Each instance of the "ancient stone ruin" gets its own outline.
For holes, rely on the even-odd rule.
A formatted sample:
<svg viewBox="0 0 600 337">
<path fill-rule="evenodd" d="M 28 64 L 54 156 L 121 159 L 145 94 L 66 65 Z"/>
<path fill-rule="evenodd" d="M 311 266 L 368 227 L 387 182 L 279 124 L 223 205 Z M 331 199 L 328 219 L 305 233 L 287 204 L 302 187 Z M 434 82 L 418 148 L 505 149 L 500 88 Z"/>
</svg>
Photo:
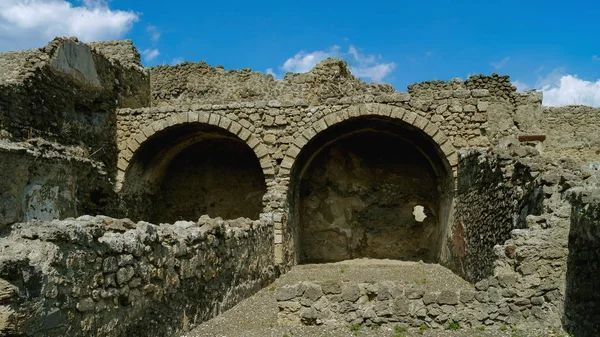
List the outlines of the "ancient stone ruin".
<svg viewBox="0 0 600 337">
<path fill-rule="evenodd" d="M 582 106 L 543 107 L 541 92 L 517 92 L 507 76 L 474 75 L 466 80 L 436 81 L 413 84 L 400 93 L 387 84 L 366 84 L 352 75 L 342 60 L 327 59 L 305 74 L 287 74 L 283 80 L 248 69 L 227 70 L 200 62 L 144 68 L 131 41 L 111 41 L 85 44 L 73 38 L 57 38 L 41 49 L 0 53 L 0 244 L 0 335 L 18 336 L 164 336 L 191 329 L 258 291 L 297 264 L 332 262 L 365 257 L 441 264 L 474 286 L 464 289 L 437 289 L 385 280 L 369 282 L 304 282 L 275 289 L 281 321 L 291 324 L 377 324 L 400 322 L 415 326 L 441 326 L 452 320 L 466 326 L 531 324 L 562 328 L 578 337 L 600 335 L 600 192 L 600 109 Z"/>
</svg>

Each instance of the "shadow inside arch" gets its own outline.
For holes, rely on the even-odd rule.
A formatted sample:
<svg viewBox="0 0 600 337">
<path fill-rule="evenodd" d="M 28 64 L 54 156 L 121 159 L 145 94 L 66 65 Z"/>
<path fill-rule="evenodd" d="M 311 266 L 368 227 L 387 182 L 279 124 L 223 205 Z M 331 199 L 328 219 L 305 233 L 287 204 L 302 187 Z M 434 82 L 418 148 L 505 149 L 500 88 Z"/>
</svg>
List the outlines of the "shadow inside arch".
<svg viewBox="0 0 600 337">
<path fill-rule="evenodd" d="M 202 215 L 232 219 L 243 217 L 258 219 L 262 206 L 262 197 L 266 191 L 265 177 L 256 154 L 247 144 L 234 134 L 217 126 L 201 123 L 186 123 L 167 128 L 156 133 L 146 140 L 133 155 L 126 170 L 122 188 L 120 192 L 123 204 L 128 216 L 134 220 L 144 220 L 157 223 L 161 222 L 172 223 L 179 220 L 195 221 Z"/>
<path fill-rule="evenodd" d="M 331 126 L 315 136 L 301 149 L 292 166 L 288 204 L 290 211 L 290 234 L 296 262 L 303 263 L 340 261 L 346 259 L 364 257 L 412 260 L 436 261 L 440 253 L 453 199 L 454 181 L 451 167 L 442 150 L 428 134 L 412 125 L 397 119 L 383 116 L 362 116 L 348 119 Z M 423 212 L 416 220 L 416 209 Z"/>
</svg>

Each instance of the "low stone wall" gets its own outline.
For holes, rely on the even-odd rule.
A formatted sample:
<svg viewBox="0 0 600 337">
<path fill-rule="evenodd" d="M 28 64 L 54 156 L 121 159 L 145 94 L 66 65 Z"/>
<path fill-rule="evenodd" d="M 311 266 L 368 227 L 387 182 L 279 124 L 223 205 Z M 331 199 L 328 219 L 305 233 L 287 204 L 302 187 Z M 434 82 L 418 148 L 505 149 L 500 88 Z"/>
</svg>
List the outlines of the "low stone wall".
<svg viewBox="0 0 600 337">
<path fill-rule="evenodd" d="M 274 293 L 280 311 L 278 315 L 280 323 L 289 325 L 300 324 L 310 325 L 331 324 L 355 324 L 376 325 L 397 322 L 417 327 L 424 324 L 434 328 L 441 327 L 452 321 L 467 326 L 517 324 L 522 317 L 522 312 L 527 312 L 529 321 L 544 322 L 546 316 L 544 308 L 545 299 L 541 296 L 532 298 L 532 300 L 519 298 L 515 290 L 497 282 L 491 286 L 487 283 L 478 284 L 472 289 L 432 291 L 419 284 L 405 284 L 389 281 L 366 283 L 329 281 L 325 282 L 303 282 L 278 288 Z"/>
<path fill-rule="evenodd" d="M 226 220 L 203 217 L 197 222 L 178 222 L 172 225 L 163 224 L 159 226 L 144 222 L 135 223 L 111 218 L 86 216 L 73 220 L 46 222 L 37 221 L 15 225 L 9 236 L 0 239 L 0 335 L 33 336 L 164 336 L 183 331 L 222 312 L 270 283 L 277 275 L 273 267 L 273 229 L 270 220 L 254 221 L 248 219 Z"/>
</svg>

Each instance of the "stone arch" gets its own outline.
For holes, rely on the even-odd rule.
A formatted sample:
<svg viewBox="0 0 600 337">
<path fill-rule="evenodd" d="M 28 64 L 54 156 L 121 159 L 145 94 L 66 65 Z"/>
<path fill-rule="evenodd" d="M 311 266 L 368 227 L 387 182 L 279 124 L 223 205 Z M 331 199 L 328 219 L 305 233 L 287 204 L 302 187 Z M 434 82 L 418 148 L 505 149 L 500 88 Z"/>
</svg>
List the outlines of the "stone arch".
<svg viewBox="0 0 600 337">
<path fill-rule="evenodd" d="M 226 218 L 248 217 L 257 219 L 262 208 L 262 197 L 266 191 L 266 177 L 273 174 L 272 162 L 267 149 L 257 136 L 239 123 L 217 113 L 191 111 L 186 113 L 175 114 L 164 119 L 152 122 L 127 140 L 127 148 L 121 151 L 119 157 L 117 189 L 122 198 L 126 212 L 129 217 L 157 222 L 173 222 L 179 220 L 196 220 L 200 215 L 207 214 L 213 217 L 219 216 Z M 170 201 L 171 208 L 159 212 L 161 203 L 178 194 L 181 198 L 180 202 Z M 183 215 L 179 219 L 175 213 Z M 160 196 L 162 202 L 157 201 Z"/>
<path fill-rule="evenodd" d="M 443 249 L 444 237 L 451 220 L 454 186 L 458 156 L 453 144 L 435 124 L 415 113 L 402 108 L 376 103 L 367 103 L 354 106 L 317 118 L 296 136 L 281 164 L 280 175 L 290 175 L 288 196 L 289 218 L 287 230 L 282 239 L 282 256 L 287 256 L 299 262 L 324 262 L 357 257 L 400 258 L 436 260 Z M 336 174 L 358 172 L 367 176 L 359 184 L 376 186 L 383 178 L 372 172 L 379 172 L 404 179 L 414 179 L 419 175 L 418 170 L 411 168 L 411 173 L 403 176 L 409 161 L 418 162 L 427 173 L 422 183 L 427 187 L 427 196 L 415 193 L 413 199 L 408 199 L 401 193 L 396 193 L 397 200 L 389 203 L 398 209 L 397 214 L 376 215 L 370 209 L 391 207 L 383 202 L 376 205 L 363 202 L 365 195 L 384 195 L 377 187 L 363 196 L 355 198 L 335 184 Z M 331 256 L 329 252 L 337 250 L 336 242 L 345 241 L 375 242 L 380 239 L 369 234 L 379 231 L 383 233 L 394 226 L 394 216 L 404 219 L 414 228 L 423 220 L 423 205 L 427 205 L 428 222 L 428 238 L 433 237 L 431 245 L 435 247 L 422 254 L 405 253 L 387 254 L 383 248 L 379 252 L 368 247 L 355 254 L 342 246 L 340 256 Z M 386 146 L 388 141 L 401 148 L 406 159 L 381 151 L 375 156 L 386 157 L 377 163 L 373 161 L 360 168 L 362 164 L 346 169 L 331 164 L 333 160 L 346 161 L 345 165 L 353 165 L 370 156 L 364 146 L 377 149 L 376 142 L 382 142 Z M 382 216 L 389 223 L 384 225 L 377 224 L 365 229 L 358 240 L 348 233 L 356 224 L 335 225 L 356 216 L 364 217 L 363 223 Z M 355 150 L 363 146 L 362 157 L 351 152 L 343 152 L 353 146 Z M 408 195 L 421 188 L 417 184 L 406 189 Z M 358 179 L 351 173 L 338 181 Z M 304 249 L 308 241 L 314 239 L 316 244 Z M 369 165 L 385 165 L 382 169 L 372 167 L 362 170 Z M 314 219 L 302 220 L 301 212 L 305 217 L 318 216 Z M 301 210 L 307 204 L 316 209 Z M 326 205 L 323 213 L 316 205 Z M 324 228 L 316 228 L 316 223 L 323 223 Z M 415 218 L 406 218 L 409 210 Z M 319 256 L 319 247 L 326 247 Z M 367 144 L 361 145 L 360 136 Z M 327 150 L 339 152 L 320 153 Z M 327 175 L 328 169 L 335 175 Z M 418 246 L 427 246 L 427 241 Z M 422 199 L 425 204 L 415 202 Z M 353 213 L 357 209 L 364 213 Z M 404 235 L 397 231 L 396 236 Z M 306 235 L 307 230 L 311 238 Z"/>
<path fill-rule="evenodd" d="M 289 173 L 293 166 L 298 155 L 303 147 L 313 138 L 319 133 L 337 124 L 350 119 L 362 116 L 382 116 L 387 117 L 410 124 L 423 132 L 430 137 L 439 147 L 447 161 L 448 166 L 456 177 L 456 170 L 458 163 L 458 154 L 453 144 L 443 131 L 438 128 L 436 124 L 421 116 L 413 112 L 400 107 L 393 106 L 377 103 L 364 103 L 366 104 L 355 105 L 350 107 L 324 116 L 318 119 L 306 127 L 296 138 L 293 144 L 291 144 L 281 164 L 281 173 L 285 175 Z"/>
</svg>

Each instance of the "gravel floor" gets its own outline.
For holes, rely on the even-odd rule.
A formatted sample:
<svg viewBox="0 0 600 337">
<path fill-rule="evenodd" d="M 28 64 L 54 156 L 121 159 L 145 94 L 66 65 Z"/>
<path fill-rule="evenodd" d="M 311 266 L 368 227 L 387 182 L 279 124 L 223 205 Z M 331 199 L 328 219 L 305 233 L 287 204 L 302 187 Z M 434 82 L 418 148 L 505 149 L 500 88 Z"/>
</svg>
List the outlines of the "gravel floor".
<svg viewBox="0 0 600 337">
<path fill-rule="evenodd" d="M 455 331 L 412 328 L 406 329 L 392 325 L 384 325 L 378 328 L 362 327 L 352 330 L 349 325 L 333 326 L 280 326 L 277 321 L 278 310 L 273 293 L 277 287 L 302 281 L 321 281 L 333 279 L 359 281 L 391 280 L 409 283 L 418 283 L 437 290 L 452 288 L 471 287 L 467 282 L 440 265 L 401 261 L 359 259 L 330 264 L 304 265 L 297 266 L 270 285 L 221 315 L 203 323 L 182 337 L 306 337 L 361 336 L 384 337 L 432 336 L 447 337 L 453 336 L 508 337 L 562 337 L 567 335 L 541 329 L 526 331 L 517 330 L 510 327 L 478 329 L 460 329 Z"/>
</svg>

